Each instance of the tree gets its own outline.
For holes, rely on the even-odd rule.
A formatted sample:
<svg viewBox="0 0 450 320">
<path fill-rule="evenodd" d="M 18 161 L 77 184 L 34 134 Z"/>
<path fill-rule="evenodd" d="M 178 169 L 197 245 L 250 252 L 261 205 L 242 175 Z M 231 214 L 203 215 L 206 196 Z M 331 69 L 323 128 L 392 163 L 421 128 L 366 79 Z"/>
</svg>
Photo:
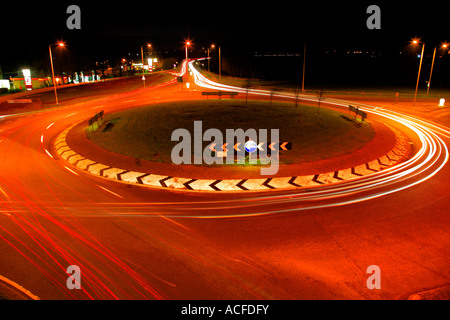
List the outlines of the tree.
<svg viewBox="0 0 450 320">
<path fill-rule="evenodd" d="M 324 97 L 324 93 L 322 88 L 317 92 L 316 96 L 317 94 L 318 104 L 318 114 L 320 111 L 320 105 L 321 101 L 325 99 Z"/>
<path fill-rule="evenodd" d="M 244 83 L 242 87 L 245 89 L 246 89 L 246 102 L 247 104 L 249 89 L 254 86 L 251 79 L 247 79 Z"/>
<path fill-rule="evenodd" d="M 295 107 L 299 106 L 298 105 L 298 101 L 300 90 L 296 89 L 298 90 L 295 90 Z M 302 122 L 302 116 L 300 108 L 299 110 L 300 118 L 300 122 Z"/>
<path fill-rule="evenodd" d="M 270 92 L 270 108 L 272 104 L 272 99 L 276 92 L 280 91 L 281 89 L 277 87 L 278 88 L 273 88 Z"/>
</svg>

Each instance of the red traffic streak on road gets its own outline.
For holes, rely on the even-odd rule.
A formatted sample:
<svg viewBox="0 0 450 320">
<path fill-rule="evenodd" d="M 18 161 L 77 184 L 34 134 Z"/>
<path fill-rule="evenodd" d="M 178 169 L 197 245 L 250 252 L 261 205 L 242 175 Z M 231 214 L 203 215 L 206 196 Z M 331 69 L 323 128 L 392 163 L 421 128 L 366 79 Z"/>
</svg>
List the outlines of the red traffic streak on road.
<svg viewBox="0 0 450 320">
<path fill-rule="evenodd" d="M 406 115 L 365 105 L 360 108 L 372 116 L 412 132 L 418 148 L 410 159 L 391 168 L 363 177 L 333 185 L 302 190 L 267 194 L 250 193 L 234 196 L 206 194 L 175 193 L 138 187 L 130 187 L 93 177 L 81 171 L 70 172 L 64 161 L 51 158 L 51 141 L 63 130 L 72 124 L 89 118 L 99 103 L 104 104 L 106 113 L 155 102 L 199 98 L 187 92 L 179 93 L 173 80 L 168 84 L 133 92 L 132 104 L 128 93 L 57 110 L 28 115 L 4 117 L 0 124 L 0 161 L 1 165 L 0 186 L 0 235 L 1 239 L 0 274 L 11 278 L 42 298 L 87 299 L 116 299 L 243 298 L 299 298 L 303 292 L 292 290 L 300 280 L 293 277 L 290 285 L 280 286 L 280 280 L 271 271 L 289 269 L 292 250 L 276 251 L 281 255 L 276 264 L 262 252 L 258 258 L 240 252 L 259 252 L 258 246 L 252 244 L 254 238 L 258 244 L 276 240 L 281 244 L 284 240 L 266 226 L 266 219 L 278 215 L 277 223 L 282 224 L 285 237 L 291 233 L 292 219 L 309 219 L 294 214 L 306 210 L 342 208 L 410 189 L 436 176 L 448 161 L 448 149 L 441 137 L 448 139 L 450 131 L 445 127 Z M 65 269 L 72 264 L 80 266 L 82 273 L 82 290 L 67 290 Z M 244 91 L 240 88 L 221 85 L 204 78 L 191 64 L 196 85 L 216 90 Z M 346 292 L 343 297 L 374 297 L 361 289 L 355 293 Z M 324 103 L 338 107 L 347 107 L 347 101 L 327 99 Z M 208 221 L 219 221 L 222 232 L 210 238 L 208 230 L 219 228 L 218 224 L 211 225 Z M 270 92 L 262 90 L 249 90 L 252 95 L 270 96 Z M 311 297 L 327 297 L 327 293 L 311 290 Z M 293 95 L 279 93 L 277 97 L 293 100 Z M 301 100 L 317 102 L 313 96 L 301 96 Z M 256 238 L 258 229 L 264 230 L 265 238 Z M 240 250 L 229 243 L 242 240 Z M 342 281 L 357 281 L 346 273 Z M 310 276 L 322 279 L 326 271 Z M 346 265 L 347 253 L 339 260 Z M 227 231 L 231 236 L 220 244 Z M 333 246 L 334 238 L 324 246 Z M 259 279 L 266 279 L 266 284 L 262 285 Z M 326 286 L 332 296 L 334 289 Z M 324 262 L 326 255 L 317 258 Z M 244 228 L 251 222 L 251 229 Z"/>
</svg>

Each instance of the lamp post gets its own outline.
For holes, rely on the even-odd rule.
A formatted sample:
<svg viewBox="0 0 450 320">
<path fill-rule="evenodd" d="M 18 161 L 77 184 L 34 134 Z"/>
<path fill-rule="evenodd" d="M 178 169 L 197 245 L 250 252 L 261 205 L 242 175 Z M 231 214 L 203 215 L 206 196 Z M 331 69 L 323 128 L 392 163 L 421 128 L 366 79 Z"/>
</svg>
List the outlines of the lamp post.
<svg viewBox="0 0 450 320">
<path fill-rule="evenodd" d="M 54 68 L 53 63 L 52 52 L 51 48 L 55 46 L 65 47 L 63 42 L 59 42 L 58 44 L 49 45 L 49 53 L 51 65 L 52 75 L 52 80 L 54 88 L 55 97 L 56 105 L 58 106 L 59 104 L 57 94 L 56 84 L 55 81 Z"/>
<path fill-rule="evenodd" d="M 221 81 L 221 48 L 219 45 L 218 49 L 219 55 L 219 81 Z"/>
<path fill-rule="evenodd" d="M 431 79 L 434 66 L 436 51 L 436 45 L 434 48 L 432 63 L 432 65 L 431 67 L 429 79 L 427 87 L 427 94 L 428 96 L 429 92 L 431 84 Z M 443 43 L 441 46 L 444 50 L 448 48 L 448 44 L 447 43 Z"/>
<path fill-rule="evenodd" d="M 190 41 L 186 41 L 185 46 L 185 50 L 186 62 L 187 64 L 188 58 L 188 46 L 192 45 L 191 44 L 191 43 Z"/>
<path fill-rule="evenodd" d="M 415 107 L 416 100 L 418 89 L 419 82 L 421 70 L 423 58 L 425 44 L 426 43 L 422 42 L 422 48 L 420 57 L 420 61 L 418 73 L 416 85 L 414 99 L 413 107 Z M 411 42 L 414 44 L 418 44 L 419 42 L 419 40 L 415 39 Z"/>
<path fill-rule="evenodd" d="M 214 49 L 215 47 L 214 43 L 213 45 L 212 43 L 210 47 L 209 46 L 207 50 L 208 56 L 208 72 L 210 72 L 210 49 Z"/>
<path fill-rule="evenodd" d="M 219 59 L 219 82 L 221 79 L 221 48 L 219 45 L 218 49 Z M 216 46 L 213 43 L 209 49 L 208 47 L 208 58 L 209 58 L 210 54 L 210 48 L 213 49 L 215 49 Z M 210 59 L 208 59 L 208 67 L 208 71 L 210 71 L 210 65 L 209 61 Z"/>
<path fill-rule="evenodd" d="M 145 87 L 145 77 L 144 73 L 145 75 L 144 60 L 143 49 L 143 45 L 141 45 L 141 51 L 142 67 L 142 72 L 143 78 L 142 76 L 143 83 L 144 89 Z M 151 46 L 151 44 L 147 44 L 147 47 L 150 48 Z"/>
</svg>

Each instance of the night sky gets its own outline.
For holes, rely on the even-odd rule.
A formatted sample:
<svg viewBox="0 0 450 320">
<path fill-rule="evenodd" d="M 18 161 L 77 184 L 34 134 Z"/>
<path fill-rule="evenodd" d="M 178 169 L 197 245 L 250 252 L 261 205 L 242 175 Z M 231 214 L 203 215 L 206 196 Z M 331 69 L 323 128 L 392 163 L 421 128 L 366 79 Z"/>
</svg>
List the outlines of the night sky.
<svg viewBox="0 0 450 320">
<path fill-rule="evenodd" d="M 301 52 L 305 41 L 314 49 L 321 52 L 336 49 L 357 49 L 380 50 L 396 52 L 404 49 L 412 37 L 421 37 L 427 46 L 427 53 L 431 55 L 433 46 L 450 40 L 450 30 L 445 2 L 439 2 L 383 1 L 283 1 L 163 1 L 101 1 L 13 2 L 7 5 L 1 15 L 2 33 L 0 63 L 3 72 L 13 71 L 34 61 L 48 59 L 48 45 L 60 39 L 66 41 L 68 50 L 75 55 L 93 59 L 116 58 L 132 53 L 140 53 L 140 45 L 150 42 L 156 50 L 178 50 L 182 55 L 184 39 L 192 39 L 194 52 L 211 43 L 220 44 L 224 53 L 232 52 L 236 55 L 242 52 L 269 51 L 290 51 Z M 367 15 L 366 10 L 371 3 L 381 7 L 381 30 L 369 30 L 366 26 Z M 81 7 L 81 30 L 69 30 L 66 26 L 67 15 L 66 10 L 72 3 Z"/>
</svg>

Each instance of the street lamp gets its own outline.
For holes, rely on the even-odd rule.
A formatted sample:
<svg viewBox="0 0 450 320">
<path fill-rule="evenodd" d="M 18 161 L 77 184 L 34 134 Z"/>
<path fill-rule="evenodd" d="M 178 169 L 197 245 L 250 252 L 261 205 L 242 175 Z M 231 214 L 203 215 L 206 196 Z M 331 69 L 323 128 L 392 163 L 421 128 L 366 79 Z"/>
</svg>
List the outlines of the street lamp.
<svg viewBox="0 0 450 320">
<path fill-rule="evenodd" d="M 52 75 L 52 80 L 54 88 L 55 98 L 56 103 L 57 107 L 59 105 L 58 101 L 56 85 L 54 71 L 53 60 L 52 56 L 52 52 L 51 48 L 55 46 L 63 47 L 66 45 L 62 42 L 59 42 L 59 43 L 51 45 L 49 45 L 49 53 L 51 65 Z"/>
<path fill-rule="evenodd" d="M 221 81 L 221 48 L 219 45 L 218 49 L 219 55 L 219 81 Z"/>
<path fill-rule="evenodd" d="M 211 46 L 207 49 L 208 57 L 208 72 L 210 72 L 210 49 L 214 49 L 215 47 L 214 43 L 213 45 L 212 43 Z"/>
<path fill-rule="evenodd" d="M 142 70 L 143 78 L 142 76 L 143 83 L 144 89 L 145 87 L 145 78 L 144 73 L 145 75 L 144 60 L 143 49 L 143 45 L 141 45 L 141 52 L 142 66 Z M 150 48 L 151 48 L 151 44 L 147 44 L 147 47 Z"/>
<path fill-rule="evenodd" d="M 186 41 L 185 46 L 186 64 L 188 60 L 188 46 L 192 45 L 191 44 L 191 43 L 190 41 Z"/>
<path fill-rule="evenodd" d="M 143 74 L 144 72 L 144 60 L 143 49 L 143 45 L 141 45 L 141 56 L 143 68 Z M 151 44 L 147 44 L 147 47 L 150 48 L 153 46 Z"/>
<path fill-rule="evenodd" d="M 418 74 L 415 91 L 414 100 L 413 106 L 415 107 L 416 100 L 418 88 L 420 75 L 422 65 L 424 50 L 425 44 L 426 43 L 422 42 L 422 48 L 420 58 L 420 62 L 419 67 Z M 417 39 L 413 39 L 412 42 L 413 44 L 417 44 L 421 42 Z"/>
<path fill-rule="evenodd" d="M 436 52 L 436 45 L 434 48 L 432 63 L 431 69 L 430 71 L 430 75 L 427 87 L 427 95 L 429 94 L 429 90 L 431 85 L 431 79 L 434 65 Z M 448 48 L 448 44 L 446 43 L 442 43 L 441 45 L 441 49 L 445 49 L 444 50 Z"/>
<path fill-rule="evenodd" d="M 219 82 L 221 79 L 221 48 L 222 47 L 218 46 L 219 62 Z M 211 49 L 215 49 L 216 47 L 213 43 L 211 46 Z M 208 59 L 208 71 L 210 71 L 209 68 L 210 70 L 209 60 L 211 59 Z M 208 47 L 208 58 L 209 56 L 209 51 L 210 53 L 209 49 L 210 50 Z"/>
</svg>

